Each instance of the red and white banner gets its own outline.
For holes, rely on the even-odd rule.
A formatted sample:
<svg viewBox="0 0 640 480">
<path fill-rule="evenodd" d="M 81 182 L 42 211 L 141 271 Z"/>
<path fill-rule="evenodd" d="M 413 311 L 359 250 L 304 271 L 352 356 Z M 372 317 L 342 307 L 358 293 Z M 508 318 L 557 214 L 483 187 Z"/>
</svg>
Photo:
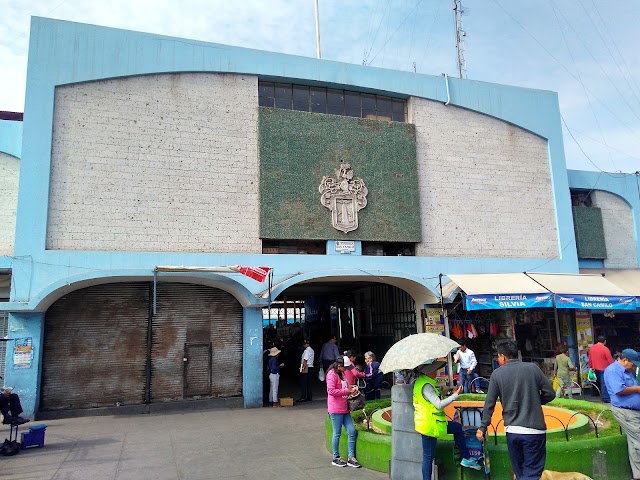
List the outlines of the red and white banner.
<svg viewBox="0 0 640 480">
<path fill-rule="evenodd" d="M 260 282 L 264 282 L 268 276 L 271 269 L 271 267 L 260 266 L 256 267 L 244 266 L 236 266 L 238 272 L 255 280 Z"/>
</svg>

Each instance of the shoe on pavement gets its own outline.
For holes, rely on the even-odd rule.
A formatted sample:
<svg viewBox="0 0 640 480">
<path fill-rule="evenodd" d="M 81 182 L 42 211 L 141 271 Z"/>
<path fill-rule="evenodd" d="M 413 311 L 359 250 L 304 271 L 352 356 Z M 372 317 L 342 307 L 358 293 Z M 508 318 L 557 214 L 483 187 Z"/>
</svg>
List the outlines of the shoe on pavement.
<svg viewBox="0 0 640 480">
<path fill-rule="evenodd" d="M 341 467 L 346 467 L 347 465 L 347 463 L 339 457 L 335 457 L 332 462 L 333 467 L 334 466 Z"/>
<path fill-rule="evenodd" d="M 477 460 L 472 458 L 471 460 L 463 459 L 460 463 L 460 465 L 464 467 L 469 468 L 476 470 L 481 470 L 481 466 L 477 461 Z"/>
<path fill-rule="evenodd" d="M 360 468 L 361 468 L 361 466 L 358 462 L 355 457 L 351 457 L 353 458 L 348 459 L 347 464 L 349 467 Z"/>
</svg>

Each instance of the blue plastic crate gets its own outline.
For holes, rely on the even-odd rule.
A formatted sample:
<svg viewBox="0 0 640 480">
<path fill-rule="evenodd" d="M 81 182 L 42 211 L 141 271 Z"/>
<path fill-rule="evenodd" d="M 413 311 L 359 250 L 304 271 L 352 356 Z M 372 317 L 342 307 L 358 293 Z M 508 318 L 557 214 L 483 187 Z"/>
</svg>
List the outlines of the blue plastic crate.
<svg viewBox="0 0 640 480">
<path fill-rule="evenodd" d="M 28 432 L 23 432 L 21 435 L 21 441 L 22 449 L 33 446 L 42 447 L 44 446 L 45 437 L 46 425 L 35 425 L 30 428 Z"/>
</svg>

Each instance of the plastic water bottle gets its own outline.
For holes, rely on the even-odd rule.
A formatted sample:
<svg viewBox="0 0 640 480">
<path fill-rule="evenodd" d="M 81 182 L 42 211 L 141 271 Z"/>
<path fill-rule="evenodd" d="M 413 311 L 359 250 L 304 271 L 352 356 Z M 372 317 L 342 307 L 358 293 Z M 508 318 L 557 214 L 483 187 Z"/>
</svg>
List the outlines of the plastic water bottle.
<svg viewBox="0 0 640 480">
<path fill-rule="evenodd" d="M 594 480 L 607 480 L 606 451 L 598 450 L 594 452 L 592 462 L 592 476 Z"/>
</svg>

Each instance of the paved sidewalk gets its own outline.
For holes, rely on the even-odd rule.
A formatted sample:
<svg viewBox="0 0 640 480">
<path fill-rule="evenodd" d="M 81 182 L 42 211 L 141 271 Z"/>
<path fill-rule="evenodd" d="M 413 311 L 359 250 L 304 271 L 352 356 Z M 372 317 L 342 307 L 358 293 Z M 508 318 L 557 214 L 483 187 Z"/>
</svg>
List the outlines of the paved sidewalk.
<svg viewBox="0 0 640 480">
<path fill-rule="evenodd" d="M 225 409 L 128 416 L 98 416 L 30 422 L 19 429 L 26 432 L 31 424 L 47 423 L 44 448 L 32 447 L 13 457 L 0 457 L 0 479 L 55 479 L 102 480 L 245 479 L 249 480 L 280 479 L 284 480 L 309 479 L 327 480 L 338 479 L 387 479 L 388 475 L 364 469 L 338 468 L 331 465 L 331 456 L 324 446 L 324 422 L 326 414 L 326 399 L 290 408 Z M 0 438 L 8 437 L 8 427 L 3 426 Z"/>
</svg>

